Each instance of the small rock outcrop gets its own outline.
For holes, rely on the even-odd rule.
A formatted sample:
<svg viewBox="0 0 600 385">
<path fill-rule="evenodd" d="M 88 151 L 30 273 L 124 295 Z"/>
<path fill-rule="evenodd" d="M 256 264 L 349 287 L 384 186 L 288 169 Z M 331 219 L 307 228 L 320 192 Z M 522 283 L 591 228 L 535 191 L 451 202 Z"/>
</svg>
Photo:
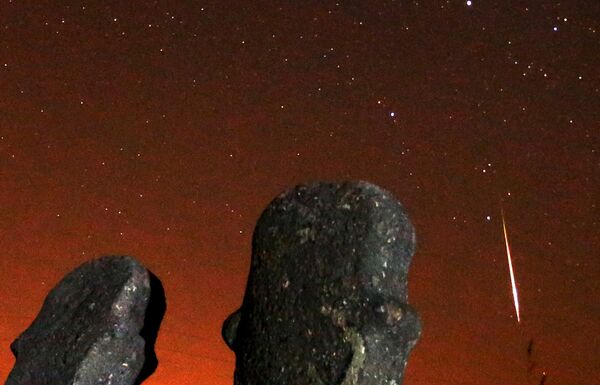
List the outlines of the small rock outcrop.
<svg viewBox="0 0 600 385">
<path fill-rule="evenodd" d="M 5 384 L 7 385 L 133 385 L 145 364 L 145 341 L 141 334 L 151 293 L 150 274 L 141 264 L 131 257 L 105 257 L 85 263 L 70 273 L 47 296 L 40 312 L 31 325 L 12 343 L 11 348 L 17 360 Z"/>
<path fill-rule="evenodd" d="M 261 215 L 254 232 L 251 267 L 243 303 L 224 323 L 222 334 L 227 344 L 236 354 L 235 385 L 401 385 L 408 354 L 420 336 L 420 323 L 418 315 L 407 303 L 407 277 L 409 265 L 415 249 L 415 235 L 413 227 L 403 207 L 387 192 L 374 185 L 364 182 L 318 183 L 299 186 L 278 196 Z"/>
</svg>

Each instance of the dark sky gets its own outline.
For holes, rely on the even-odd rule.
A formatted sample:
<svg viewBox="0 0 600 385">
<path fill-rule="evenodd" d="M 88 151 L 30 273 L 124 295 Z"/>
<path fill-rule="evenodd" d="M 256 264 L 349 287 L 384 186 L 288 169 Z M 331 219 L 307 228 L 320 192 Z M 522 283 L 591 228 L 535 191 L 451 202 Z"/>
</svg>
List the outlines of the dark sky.
<svg viewBox="0 0 600 385">
<path fill-rule="evenodd" d="M 147 385 L 185 384 L 232 385 L 234 356 L 220 340 L 221 321 L 241 303 L 249 266 L 251 234 L 258 215 L 274 196 L 297 183 L 315 180 L 366 179 L 391 191 L 406 207 L 417 229 L 418 247 L 410 274 L 410 300 L 423 318 L 423 335 L 409 361 L 404 385 L 538 384 L 546 371 L 546 385 L 589 385 L 600 377 L 600 243 L 598 222 L 600 118 L 600 3 L 596 1 L 387 1 L 228 2 L 224 1 L 1 1 L 0 11 L 0 373 L 2 381 L 14 363 L 8 344 L 33 320 L 50 288 L 66 273 L 90 258 L 111 254 L 133 254 L 162 279 L 169 306 L 156 347 L 160 363 Z M 505 212 L 521 306 L 521 323 L 515 316 L 502 229 L 501 204 Z"/>
</svg>

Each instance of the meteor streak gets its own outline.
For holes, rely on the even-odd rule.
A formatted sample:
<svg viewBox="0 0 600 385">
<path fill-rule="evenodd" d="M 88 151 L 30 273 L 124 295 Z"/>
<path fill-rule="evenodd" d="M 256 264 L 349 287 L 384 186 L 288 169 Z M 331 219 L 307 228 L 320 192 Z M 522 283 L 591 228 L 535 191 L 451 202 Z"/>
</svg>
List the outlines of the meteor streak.
<svg viewBox="0 0 600 385">
<path fill-rule="evenodd" d="M 518 322 L 520 323 L 520 316 L 519 307 L 518 294 L 514 274 L 511 255 L 510 250 L 507 233 L 505 220 L 504 213 L 503 209 L 501 209 L 502 223 L 505 243 L 507 256 L 510 275 L 511 281 L 512 291 L 514 302 L 515 310 Z"/>
</svg>

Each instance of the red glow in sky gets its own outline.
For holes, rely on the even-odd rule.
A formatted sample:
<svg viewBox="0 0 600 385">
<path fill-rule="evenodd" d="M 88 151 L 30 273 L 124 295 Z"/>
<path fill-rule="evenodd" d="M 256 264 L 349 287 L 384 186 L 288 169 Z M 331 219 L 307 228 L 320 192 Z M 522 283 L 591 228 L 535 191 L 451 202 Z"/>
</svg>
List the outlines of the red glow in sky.
<svg viewBox="0 0 600 385">
<path fill-rule="evenodd" d="M 272 2 L 268 4 L 180 1 L 130 2 L 3 1 L 0 5 L 0 335 L 0 379 L 6 378 L 14 362 L 8 345 L 34 319 L 48 291 L 63 275 L 88 259 L 111 253 L 136 256 L 163 281 L 168 307 L 157 342 L 159 366 L 147 385 L 231 385 L 235 358 L 220 339 L 221 321 L 241 303 L 249 266 L 251 233 L 261 210 L 283 189 L 310 180 L 364 179 L 390 190 L 406 207 L 417 229 L 418 247 L 410 273 L 410 301 L 423 317 L 423 335 L 409 361 L 404 384 L 539 384 L 543 370 L 548 373 L 545 385 L 586 385 L 600 377 L 598 336 L 600 332 L 598 207 L 600 122 L 600 4 L 593 0 L 577 2 L 417 2 Z M 524 318 L 516 324 L 506 261 L 498 193 L 510 222 L 510 243 Z M 530 340 L 536 341 L 533 354 L 526 353 Z"/>
</svg>

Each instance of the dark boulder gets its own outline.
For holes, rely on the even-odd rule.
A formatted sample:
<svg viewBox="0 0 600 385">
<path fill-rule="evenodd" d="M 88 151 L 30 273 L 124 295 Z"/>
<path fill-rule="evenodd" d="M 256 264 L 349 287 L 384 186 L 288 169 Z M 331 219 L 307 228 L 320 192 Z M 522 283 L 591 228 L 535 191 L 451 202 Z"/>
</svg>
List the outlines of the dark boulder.
<svg viewBox="0 0 600 385">
<path fill-rule="evenodd" d="M 149 272 L 132 257 L 104 257 L 84 264 L 67 275 L 48 295 L 39 314 L 30 326 L 12 343 L 11 348 L 16 358 L 16 363 L 7 380 L 6 385 L 133 385 L 145 364 L 145 340 L 140 334 L 144 324 L 151 292 Z"/>
<path fill-rule="evenodd" d="M 407 277 L 409 265 L 415 249 L 414 229 L 403 207 L 387 192 L 374 185 L 364 182 L 320 183 L 298 186 L 276 198 L 261 215 L 254 232 L 250 273 L 242 306 L 224 322 L 223 338 L 236 355 L 235 385 L 400 385 L 408 354 L 420 336 L 420 322 L 417 314 L 407 303 Z"/>
</svg>

